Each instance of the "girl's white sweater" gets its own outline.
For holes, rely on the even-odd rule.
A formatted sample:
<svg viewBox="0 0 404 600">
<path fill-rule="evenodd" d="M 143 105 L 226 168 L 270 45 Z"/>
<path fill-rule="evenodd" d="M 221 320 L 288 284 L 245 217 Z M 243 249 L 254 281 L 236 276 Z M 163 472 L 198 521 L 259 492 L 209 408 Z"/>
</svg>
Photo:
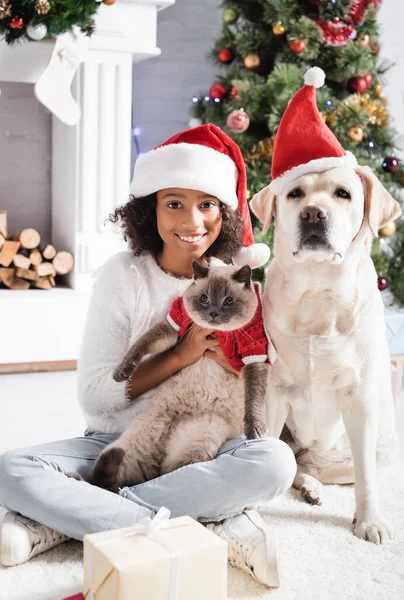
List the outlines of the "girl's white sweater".
<svg viewBox="0 0 404 600">
<path fill-rule="evenodd" d="M 136 257 L 130 252 L 122 252 L 113 257 L 97 272 L 89 307 L 86 326 L 78 364 L 78 384 L 79 400 L 89 427 L 105 432 L 122 432 L 135 414 L 140 411 L 152 394 L 152 389 L 135 400 L 129 400 L 126 394 L 126 382 L 117 383 L 113 380 L 112 373 L 131 344 L 169 312 L 172 301 L 183 293 L 190 283 L 190 279 L 173 277 L 161 270 L 152 255 L 146 254 Z"/>
</svg>

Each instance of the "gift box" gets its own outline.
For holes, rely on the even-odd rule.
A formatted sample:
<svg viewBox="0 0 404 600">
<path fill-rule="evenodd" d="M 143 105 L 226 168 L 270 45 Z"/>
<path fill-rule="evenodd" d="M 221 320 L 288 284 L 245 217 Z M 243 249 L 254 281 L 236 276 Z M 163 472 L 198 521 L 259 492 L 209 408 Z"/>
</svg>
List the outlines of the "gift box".
<svg viewBox="0 0 404 600">
<path fill-rule="evenodd" d="M 84 587 L 83 592 L 85 600 L 224 600 L 227 596 L 227 543 L 190 517 L 183 517 L 170 520 L 168 509 L 161 509 L 153 520 L 145 521 L 128 528 L 87 535 L 84 539 Z"/>
</svg>

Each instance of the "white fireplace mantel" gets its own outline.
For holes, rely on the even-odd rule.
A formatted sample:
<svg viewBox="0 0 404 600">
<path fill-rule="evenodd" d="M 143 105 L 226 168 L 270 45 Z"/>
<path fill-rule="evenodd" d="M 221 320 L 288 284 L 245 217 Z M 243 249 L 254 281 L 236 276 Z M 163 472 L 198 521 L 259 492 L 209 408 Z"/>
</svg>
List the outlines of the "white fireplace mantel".
<svg viewBox="0 0 404 600">
<path fill-rule="evenodd" d="M 2 336 L 0 347 L 0 364 L 77 360 L 93 275 L 97 268 L 116 252 L 125 249 L 120 233 L 112 224 L 104 222 L 112 211 L 127 200 L 130 180 L 132 111 L 132 63 L 160 55 L 160 49 L 156 46 L 157 11 L 174 4 L 176 0 L 117 0 L 112 6 L 100 5 L 96 18 L 96 32 L 91 38 L 89 57 L 80 67 L 73 83 L 73 93 L 80 106 L 82 114 L 79 123 L 73 127 L 65 125 L 55 117 L 52 118 L 52 242 L 56 247 L 71 251 L 75 257 L 75 267 L 68 279 L 68 287 L 48 291 L 38 290 L 20 291 L 0 290 L 0 329 Z M 12 48 L 0 41 L 0 81 L 35 83 L 44 70 L 50 58 L 54 43 L 50 41 L 22 43 Z"/>
</svg>

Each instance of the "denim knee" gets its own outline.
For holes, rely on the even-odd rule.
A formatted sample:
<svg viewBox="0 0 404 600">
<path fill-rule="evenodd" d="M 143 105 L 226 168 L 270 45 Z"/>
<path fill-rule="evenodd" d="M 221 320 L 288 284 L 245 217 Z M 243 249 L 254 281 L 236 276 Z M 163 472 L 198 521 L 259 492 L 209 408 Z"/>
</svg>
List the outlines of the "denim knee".
<svg viewBox="0 0 404 600">
<path fill-rule="evenodd" d="M 15 494 L 20 483 L 24 482 L 24 471 L 27 464 L 27 457 L 21 454 L 17 451 L 9 451 L 0 456 L 0 504 L 7 508 L 15 495 Z"/>
<path fill-rule="evenodd" d="M 295 458 L 292 450 L 287 444 L 276 438 L 260 438 L 262 439 L 248 440 L 235 452 L 234 456 L 248 459 L 249 466 L 248 469 L 250 475 L 249 479 L 252 486 L 260 485 L 264 495 L 268 492 L 268 499 L 273 496 L 282 493 L 291 487 L 296 474 L 297 467 Z"/>
</svg>

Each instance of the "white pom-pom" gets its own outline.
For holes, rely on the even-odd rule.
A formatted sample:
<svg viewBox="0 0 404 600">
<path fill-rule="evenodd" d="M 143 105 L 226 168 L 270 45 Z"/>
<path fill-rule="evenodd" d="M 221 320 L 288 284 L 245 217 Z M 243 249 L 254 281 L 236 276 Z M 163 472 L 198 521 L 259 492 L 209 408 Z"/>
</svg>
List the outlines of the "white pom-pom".
<svg viewBox="0 0 404 600">
<path fill-rule="evenodd" d="M 310 68 L 305 74 L 304 79 L 305 85 L 312 85 L 316 88 L 319 88 L 323 86 L 325 81 L 325 73 L 321 68 L 317 67 Z"/>
<path fill-rule="evenodd" d="M 247 264 L 253 269 L 264 265 L 268 262 L 271 253 L 269 247 L 265 244 L 259 243 L 251 246 L 242 248 L 233 256 L 232 260 L 234 265 L 241 268 L 243 266 Z"/>
</svg>

